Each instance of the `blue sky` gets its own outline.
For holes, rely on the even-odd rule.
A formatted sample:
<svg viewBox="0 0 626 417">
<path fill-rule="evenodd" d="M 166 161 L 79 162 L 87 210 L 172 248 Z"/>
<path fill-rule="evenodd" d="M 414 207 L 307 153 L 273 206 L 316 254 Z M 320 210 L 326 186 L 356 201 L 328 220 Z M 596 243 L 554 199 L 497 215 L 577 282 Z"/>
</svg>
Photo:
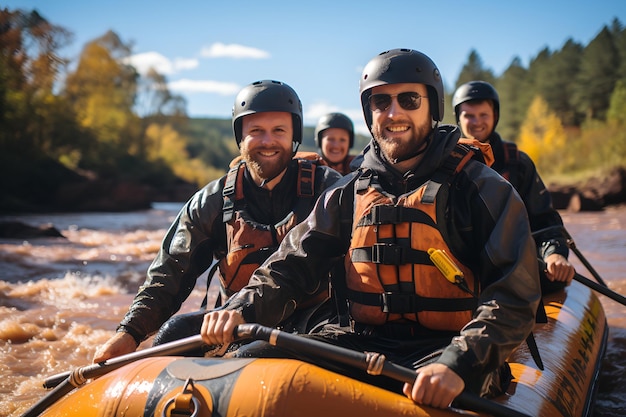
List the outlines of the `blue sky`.
<svg viewBox="0 0 626 417">
<path fill-rule="evenodd" d="M 446 87 L 453 86 L 472 48 L 477 51 L 486 67 L 500 75 L 517 55 L 525 65 L 543 48 L 560 49 L 569 37 L 585 46 L 616 17 L 626 25 L 626 3 L 622 0 L 533 0 L 517 1 L 495 0 L 386 1 L 296 0 L 287 1 L 143 0 L 5 0 L 0 8 L 36 10 L 52 23 L 62 26 L 74 33 L 73 43 L 61 51 L 65 57 L 76 60 L 85 44 L 113 29 L 125 43 L 133 44 L 134 63 L 139 70 L 152 65 L 169 80 L 170 89 L 186 98 L 188 115 L 229 118 L 235 95 L 243 86 L 260 79 L 274 79 L 286 82 L 297 91 L 303 103 L 306 125 L 314 125 L 319 117 L 329 111 L 341 111 L 352 117 L 358 130 L 365 131 L 359 100 L 358 81 L 363 66 L 378 53 L 393 48 L 413 48 L 428 54 L 441 69 Z"/>
</svg>

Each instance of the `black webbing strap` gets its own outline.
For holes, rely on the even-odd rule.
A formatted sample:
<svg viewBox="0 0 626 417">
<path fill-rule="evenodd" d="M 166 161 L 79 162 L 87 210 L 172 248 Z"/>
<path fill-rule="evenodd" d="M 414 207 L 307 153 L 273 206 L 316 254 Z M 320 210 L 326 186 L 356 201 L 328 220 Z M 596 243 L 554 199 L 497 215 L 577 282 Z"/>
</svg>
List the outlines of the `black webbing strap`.
<svg viewBox="0 0 626 417">
<path fill-rule="evenodd" d="M 316 165 L 312 161 L 305 159 L 298 159 L 298 169 L 299 167 L 297 190 L 297 195 L 300 197 L 314 197 L 314 187 L 315 173 Z"/>
<path fill-rule="evenodd" d="M 425 311 L 451 312 L 462 311 L 474 311 L 478 306 L 476 298 L 431 298 L 419 296 L 418 294 L 408 294 L 387 292 L 383 293 L 367 293 L 348 289 L 348 297 L 350 301 L 364 305 L 380 307 L 383 312 L 393 314 L 404 314 L 415 313 Z"/>
<path fill-rule="evenodd" d="M 241 161 L 240 163 L 230 168 L 227 174 L 223 191 L 222 193 L 223 197 L 223 222 L 226 223 L 232 219 L 234 211 L 236 197 L 235 194 L 235 190 L 240 168 L 243 164 Z"/>
<path fill-rule="evenodd" d="M 519 185 L 518 176 L 520 165 L 520 160 L 518 148 L 516 144 L 511 142 L 504 142 L 503 140 L 504 156 L 505 156 L 504 161 L 508 176 L 507 180 L 517 189 Z"/>
<path fill-rule="evenodd" d="M 416 223 L 421 223 L 426 224 L 432 227 L 436 227 L 435 223 L 427 214 L 420 210 L 413 208 L 401 206 L 385 205 L 378 205 L 372 207 L 371 211 L 358 221 L 358 227 L 365 226 L 387 224 Z"/>
<path fill-rule="evenodd" d="M 368 247 L 354 248 L 351 253 L 351 258 L 352 262 L 368 262 L 376 264 L 393 265 L 413 264 L 434 265 L 426 252 L 395 244 L 389 243 L 378 243 Z"/>
<path fill-rule="evenodd" d="M 445 183 L 463 167 L 476 153 L 473 148 L 464 144 L 457 143 L 454 149 L 446 158 L 441 166 L 437 170 L 426 184 L 426 188 L 422 197 L 421 202 L 425 204 L 433 204 L 441 186 Z"/>
</svg>

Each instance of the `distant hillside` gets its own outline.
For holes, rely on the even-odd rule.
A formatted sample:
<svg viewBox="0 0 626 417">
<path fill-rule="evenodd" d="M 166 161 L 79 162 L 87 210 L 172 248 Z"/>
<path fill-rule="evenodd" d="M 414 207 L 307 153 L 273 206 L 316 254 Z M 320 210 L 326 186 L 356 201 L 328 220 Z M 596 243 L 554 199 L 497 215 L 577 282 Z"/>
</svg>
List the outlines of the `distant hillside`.
<svg viewBox="0 0 626 417">
<path fill-rule="evenodd" d="M 190 118 L 188 129 L 186 133 L 189 139 L 189 149 L 192 156 L 197 156 L 204 155 L 204 160 L 216 167 L 227 166 L 226 160 L 238 154 L 232 131 L 231 119 L 211 118 Z M 303 134 L 303 142 L 300 147 L 300 150 L 307 151 L 318 151 L 315 145 L 314 138 L 315 126 L 306 126 L 305 124 Z M 351 153 L 357 154 L 369 141 L 370 137 L 356 133 L 355 138 L 355 143 Z M 226 149 L 230 152 L 221 152 Z M 222 151 L 215 151 L 220 148 Z M 226 165 L 222 164 L 226 161 Z"/>
</svg>

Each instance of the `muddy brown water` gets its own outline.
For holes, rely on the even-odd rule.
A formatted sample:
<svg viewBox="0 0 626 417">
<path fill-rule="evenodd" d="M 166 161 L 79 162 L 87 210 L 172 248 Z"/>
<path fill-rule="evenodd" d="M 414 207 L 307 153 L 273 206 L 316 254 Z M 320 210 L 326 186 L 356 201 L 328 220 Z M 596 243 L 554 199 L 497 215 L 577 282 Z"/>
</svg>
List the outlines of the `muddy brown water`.
<svg viewBox="0 0 626 417">
<path fill-rule="evenodd" d="M 4 216 L 0 220 L 19 220 L 32 225 L 51 224 L 63 233 L 68 239 L 50 238 L 23 240 L 0 239 L 0 416 L 18 417 L 47 393 L 41 383 L 49 376 L 91 363 L 95 349 L 110 337 L 144 278 L 145 271 L 157 251 L 162 237 L 181 205 L 177 203 L 162 203 L 144 212 L 120 213 L 94 213 Z M 626 295 L 626 205 L 595 212 L 573 213 L 561 212 L 567 229 L 581 254 L 613 291 Z M 601 295 L 610 327 L 609 341 L 599 380 L 599 388 L 593 413 L 594 417 L 626 416 L 626 307 Z M 201 303 L 206 285 L 206 277 L 201 277 L 195 290 L 182 307 L 182 311 L 194 311 Z M 570 257 L 582 275 L 594 278 L 573 252 Z M 149 346 L 149 340 L 139 347 Z"/>
</svg>

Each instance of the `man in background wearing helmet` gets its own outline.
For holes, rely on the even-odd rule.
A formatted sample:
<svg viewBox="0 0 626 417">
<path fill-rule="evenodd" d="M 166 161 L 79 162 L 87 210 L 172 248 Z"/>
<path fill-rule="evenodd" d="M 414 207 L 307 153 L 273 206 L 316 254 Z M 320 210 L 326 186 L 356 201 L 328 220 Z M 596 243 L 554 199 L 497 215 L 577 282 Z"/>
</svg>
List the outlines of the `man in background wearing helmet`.
<svg viewBox="0 0 626 417">
<path fill-rule="evenodd" d="M 532 232 L 536 232 L 537 254 L 546 263 L 545 272 L 541 281 L 543 291 L 548 292 L 557 290 L 572 282 L 576 270 L 567 260 L 569 252 L 567 242 L 562 233 L 563 223 L 561 217 L 553 207 L 551 197 L 538 173 L 532 160 L 527 154 L 519 150 L 514 143 L 503 141 L 495 129 L 499 120 L 500 104 L 498 93 L 492 85 L 484 81 L 471 81 L 458 87 L 453 96 L 453 106 L 457 123 L 461 129 L 464 137 L 490 144 L 496 161 L 490 166 L 511 183 L 519 193 L 526 207 Z"/>
<path fill-rule="evenodd" d="M 350 164 L 355 156 L 348 154 L 354 143 L 354 128 L 353 123 L 349 117 L 341 113 L 327 113 L 320 118 L 315 129 L 314 138 L 315 144 L 320 150 L 322 157 L 330 167 L 334 169 L 343 175 L 345 175 L 351 172 Z"/>
<path fill-rule="evenodd" d="M 308 218 L 290 231 L 275 253 L 252 275 L 249 284 L 231 298 L 222 310 L 206 313 L 201 334 L 207 344 L 230 343 L 236 325 L 251 321 L 272 327 L 283 320 L 323 281 L 334 260 L 345 256 L 345 277 L 343 282 L 332 282 L 338 294 L 343 293 L 352 323 L 348 328 L 327 324 L 314 336 L 354 350 L 381 353 L 392 362 L 420 370 L 414 383 L 404 385 L 381 376 L 372 376 L 326 361 L 326 367 L 405 394 L 415 402 L 445 409 L 464 389 L 483 395 L 502 393 L 511 378 L 505 359 L 530 334 L 541 295 L 535 249 L 523 203 L 511 185 L 483 163 L 471 158 L 477 151 L 459 142 L 459 127 L 439 124 L 443 117 L 443 83 L 438 69 L 428 56 L 411 49 L 394 49 L 377 55 L 365 67 L 359 85 L 364 116 L 373 138 L 363 152 L 360 169 L 346 176 L 323 194 Z M 264 353 L 261 341 L 243 346 L 241 356 Z M 449 279 L 447 271 L 456 271 Z"/>
<path fill-rule="evenodd" d="M 94 363 L 134 351 L 141 341 L 152 334 L 178 310 L 194 288 L 197 278 L 210 267 L 213 262 L 217 262 L 221 286 L 220 297 L 224 300 L 247 283 L 251 273 L 273 252 L 288 230 L 308 215 L 321 191 L 341 177 L 337 172 L 323 165 L 321 160 L 313 161 L 293 157 L 302 140 L 303 122 L 301 102 L 295 91 L 288 85 L 278 81 L 262 80 L 244 87 L 235 98 L 232 120 L 234 134 L 241 153 L 241 159 L 232 164 L 228 174 L 211 182 L 199 191 L 186 203 L 169 229 L 160 250 L 147 273 L 147 277 L 113 337 L 96 351 Z M 205 309 L 198 312 L 175 316 L 167 322 L 155 338 L 157 344 L 199 333 Z M 328 284 L 321 283 L 309 293 L 316 303 L 328 295 Z"/>
</svg>

